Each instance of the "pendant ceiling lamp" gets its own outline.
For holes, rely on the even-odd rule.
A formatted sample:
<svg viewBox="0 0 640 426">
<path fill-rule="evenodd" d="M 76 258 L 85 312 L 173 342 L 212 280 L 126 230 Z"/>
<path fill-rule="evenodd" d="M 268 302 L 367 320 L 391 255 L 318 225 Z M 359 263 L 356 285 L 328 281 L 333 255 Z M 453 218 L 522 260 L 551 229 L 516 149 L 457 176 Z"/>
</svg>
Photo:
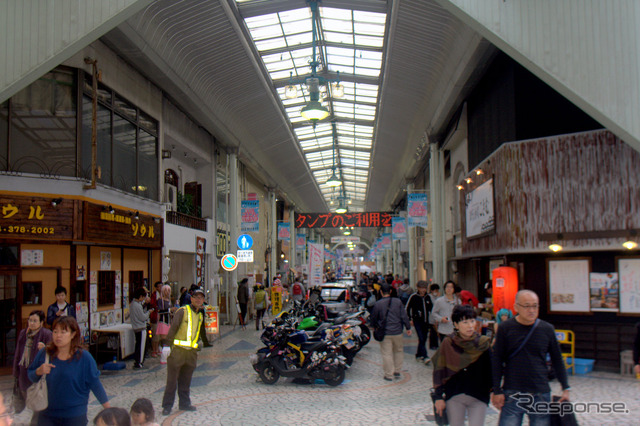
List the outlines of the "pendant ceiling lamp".
<svg viewBox="0 0 640 426">
<path fill-rule="evenodd" d="M 326 182 L 326 185 L 330 187 L 338 187 L 342 185 L 342 181 L 338 177 L 336 173 L 336 147 L 337 133 L 335 121 L 332 125 L 333 134 L 332 153 L 332 173 L 330 177 Z"/>
</svg>

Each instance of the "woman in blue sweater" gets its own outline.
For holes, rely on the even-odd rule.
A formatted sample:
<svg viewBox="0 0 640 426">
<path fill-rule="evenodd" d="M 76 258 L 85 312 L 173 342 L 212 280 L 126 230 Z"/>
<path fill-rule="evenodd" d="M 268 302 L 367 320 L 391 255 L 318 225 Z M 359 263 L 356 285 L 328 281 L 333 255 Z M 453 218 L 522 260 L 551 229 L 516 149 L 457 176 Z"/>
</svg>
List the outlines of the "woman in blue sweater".
<svg viewBox="0 0 640 426">
<path fill-rule="evenodd" d="M 95 361 L 91 355 L 80 347 L 80 331 L 75 318 L 70 316 L 64 316 L 55 320 L 53 326 L 53 341 L 44 349 L 40 350 L 33 362 L 29 367 L 28 372 L 29 379 L 34 383 L 38 381 L 43 374 L 47 374 L 48 402 L 48 408 L 41 412 L 38 421 L 38 425 L 55 425 L 74 426 L 87 424 L 87 410 L 89 394 L 91 390 L 104 408 L 110 407 L 106 393 L 99 379 L 99 372 Z M 45 364 L 45 352 L 49 354 L 49 362 Z"/>
</svg>

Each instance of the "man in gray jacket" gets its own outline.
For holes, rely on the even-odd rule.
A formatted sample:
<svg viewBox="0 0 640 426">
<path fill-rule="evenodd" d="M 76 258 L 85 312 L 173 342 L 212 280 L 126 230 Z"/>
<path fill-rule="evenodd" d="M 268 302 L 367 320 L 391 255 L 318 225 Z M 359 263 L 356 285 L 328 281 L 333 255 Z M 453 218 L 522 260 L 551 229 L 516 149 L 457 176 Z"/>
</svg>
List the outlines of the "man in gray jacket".
<svg viewBox="0 0 640 426">
<path fill-rule="evenodd" d="M 381 291 L 382 298 L 375 303 L 371 316 L 371 324 L 376 329 L 384 327 L 385 331 L 384 339 L 380 343 L 383 362 L 384 380 L 392 381 L 394 377 L 400 378 L 402 368 L 404 355 L 403 344 L 403 328 L 407 328 L 407 335 L 411 337 L 411 328 L 410 321 L 404 306 L 398 297 L 390 297 L 391 291 L 391 286 L 387 284 L 382 284 Z"/>
<path fill-rule="evenodd" d="M 142 303 L 147 298 L 147 291 L 143 288 L 137 288 L 134 293 L 134 297 L 131 302 L 130 307 L 130 321 L 135 337 L 134 364 L 133 369 L 144 369 L 144 358 L 147 322 L 149 319 L 149 312 L 153 312 L 153 308 L 149 311 L 144 310 Z"/>
</svg>

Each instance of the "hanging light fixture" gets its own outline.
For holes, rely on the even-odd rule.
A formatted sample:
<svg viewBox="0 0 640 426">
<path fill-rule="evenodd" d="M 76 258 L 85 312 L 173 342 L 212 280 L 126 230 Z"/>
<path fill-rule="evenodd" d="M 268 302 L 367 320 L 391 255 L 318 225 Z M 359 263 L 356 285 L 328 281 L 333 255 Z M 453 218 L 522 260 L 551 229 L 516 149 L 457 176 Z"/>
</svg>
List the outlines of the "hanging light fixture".
<svg viewBox="0 0 640 426">
<path fill-rule="evenodd" d="M 629 240 L 627 240 L 622 244 L 624 248 L 629 249 L 627 250 L 632 250 L 638 247 L 638 245 L 635 241 Z"/>
<path fill-rule="evenodd" d="M 554 252 L 558 252 L 562 250 L 563 250 L 563 248 L 560 244 L 554 243 L 548 246 L 549 249 Z"/>
<path fill-rule="evenodd" d="M 347 212 L 348 210 L 347 206 L 346 206 L 342 200 L 341 200 L 338 208 L 336 208 L 335 212 L 338 214 L 343 214 Z M 346 230 L 345 232 L 347 232 Z M 345 235 L 347 235 L 346 233 Z"/>
<path fill-rule="evenodd" d="M 342 185 L 342 181 L 338 177 L 336 173 L 336 145 L 337 133 L 335 121 L 332 125 L 333 134 L 332 151 L 332 173 L 330 177 L 326 182 L 326 185 L 330 187 L 338 187 Z"/>
</svg>

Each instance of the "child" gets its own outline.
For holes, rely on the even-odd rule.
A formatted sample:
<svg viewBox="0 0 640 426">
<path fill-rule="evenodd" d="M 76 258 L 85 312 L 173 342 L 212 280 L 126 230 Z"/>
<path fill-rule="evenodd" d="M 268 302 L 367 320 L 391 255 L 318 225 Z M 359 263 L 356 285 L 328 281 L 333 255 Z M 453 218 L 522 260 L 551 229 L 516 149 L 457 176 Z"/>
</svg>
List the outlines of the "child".
<svg viewBox="0 0 640 426">
<path fill-rule="evenodd" d="M 140 398 L 135 401 L 131 407 L 130 411 L 132 423 L 133 425 L 150 426 L 159 426 L 159 424 L 154 422 L 155 420 L 155 414 L 154 409 L 152 403 L 149 399 L 144 398 Z"/>
</svg>

